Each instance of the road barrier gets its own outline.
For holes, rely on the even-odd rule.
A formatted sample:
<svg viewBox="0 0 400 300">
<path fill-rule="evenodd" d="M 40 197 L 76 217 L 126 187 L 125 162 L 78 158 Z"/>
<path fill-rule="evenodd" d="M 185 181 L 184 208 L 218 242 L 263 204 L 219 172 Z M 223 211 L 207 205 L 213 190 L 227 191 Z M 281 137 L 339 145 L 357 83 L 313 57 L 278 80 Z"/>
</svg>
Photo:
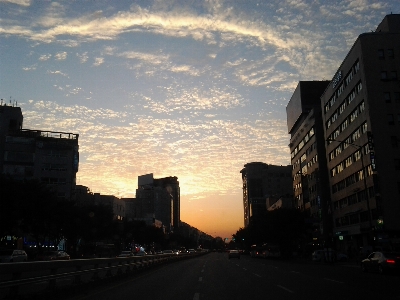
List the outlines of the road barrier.
<svg viewBox="0 0 400 300">
<path fill-rule="evenodd" d="M 166 254 L 126 257 L 108 258 L 81 259 L 61 261 L 46 261 L 34 262 L 8 263 L 0 264 L 0 299 L 15 299 L 22 297 L 34 295 L 49 294 L 64 287 L 77 286 L 81 287 L 86 284 L 94 283 L 106 279 L 115 278 L 127 275 L 133 274 L 137 271 L 147 269 L 158 265 L 190 258 L 206 253 L 200 252 L 195 253 L 175 254 Z"/>
</svg>

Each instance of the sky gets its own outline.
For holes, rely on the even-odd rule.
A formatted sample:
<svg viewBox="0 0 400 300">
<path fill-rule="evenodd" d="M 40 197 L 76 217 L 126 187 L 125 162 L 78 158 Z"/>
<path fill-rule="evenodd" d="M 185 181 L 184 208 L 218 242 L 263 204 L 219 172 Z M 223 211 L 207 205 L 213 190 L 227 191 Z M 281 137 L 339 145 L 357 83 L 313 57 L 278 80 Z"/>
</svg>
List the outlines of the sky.
<svg viewBox="0 0 400 300">
<path fill-rule="evenodd" d="M 39 0 L 0 0 L 0 96 L 6 104 L 20 106 L 24 117 L 23 128 L 78 133 L 80 158 L 77 184 L 89 187 L 92 192 L 121 197 L 135 197 L 138 176 L 153 173 L 155 178 L 178 176 L 181 192 L 181 220 L 213 236 L 230 237 L 244 225 L 243 212 L 241 170 L 248 162 L 262 162 L 275 165 L 290 165 L 289 140 L 286 118 L 286 107 L 299 81 L 331 79 L 360 33 L 374 31 L 386 14 L 400 13 L 400 1 L 347 0 L 343 1 L 309 0 L 148 0 L 139 1 L 79 0 L 57 1 Z"/>
</svg>

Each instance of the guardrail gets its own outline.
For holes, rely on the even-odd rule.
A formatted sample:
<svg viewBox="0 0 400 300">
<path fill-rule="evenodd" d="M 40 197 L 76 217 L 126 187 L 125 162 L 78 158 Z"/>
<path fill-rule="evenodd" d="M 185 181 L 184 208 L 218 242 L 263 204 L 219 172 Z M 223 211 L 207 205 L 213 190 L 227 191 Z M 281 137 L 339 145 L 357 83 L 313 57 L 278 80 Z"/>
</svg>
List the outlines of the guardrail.
<svg viewBox="0 0 400 300">
<path fill-rule="evenodd" d="M 202 252 L 182 254 L 165 254 L 127 257 L 107 258 L 83 259 L 60 261 L 50 261 L 11 263 L 0 264 L 0 299 L 17 299 L 20 297 L 42 294 L 49 294 L 63 287 L 80 286 L 98 281 L 104 279 L 133 274 L 137 271 L 166 263 L 194 257 L 206 253 Z"/>
</svg>

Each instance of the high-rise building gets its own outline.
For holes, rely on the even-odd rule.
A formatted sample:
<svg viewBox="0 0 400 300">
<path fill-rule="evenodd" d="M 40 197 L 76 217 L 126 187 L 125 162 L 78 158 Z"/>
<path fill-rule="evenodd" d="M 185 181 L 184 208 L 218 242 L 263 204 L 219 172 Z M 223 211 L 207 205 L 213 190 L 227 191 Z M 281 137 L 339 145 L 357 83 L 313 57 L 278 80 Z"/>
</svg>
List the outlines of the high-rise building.
<svg viewBox="0 0 400 300">
<path fill-rule="evenodd" d="M 267 200 L 271 198 L 278 200 L 282 196 L 292 194 L 291 166 L 280 166 L 270 165 L 260 162 L 253 162 L 245 164 L 243 169 L 239 172 L 242 174 L 243 194 L 244 218 L 244 226 L 247 227 L 250 221 L 250 218 L 261 214 L 267 211 Z M 271 206 L 273 203 L 269 203 Z"/>
<path fill-rule="evenodd" d="M 20 107 L 4 106 L 0 106 L 0 169 L 1 173 L 9 175 L 15 179 L 37 179 L 50 187 L 56 192 L 58 197 L 70 200 L 73 200 L 76 182 L 76 174 L 78 170 L 79 156 L 78 134 L 62 132 L 22 129 L 23 116 Z"/>
<path fill-rule="evenodd" d="M 144 175 L 138 177 L 138 188 L 136 191 L 136 197 L 130 205 L 132 208 L 134 218 L 143 218 L 149 215 L 153 215 L 155 219 L 160 220 L 167 231 L 172 231 L 180 227 L 180 191 L 179 182 L 176 177 L 170 177 L 155 179 L 152 173 Z"/>
<path fill-rule="evenodd" d="M 400 14 L 385 17 L 374 32 L 363 33 L 359 36 L 335 74 L 331 83 L 321 97 L 322 113 L 326 142 L 326 155 L 330 181 L 331 207 L 334 226 L 334 234 L 338 247 L 345 250 L 362 246 L 380 244 L 388 247 L 394 243 L 400 243 L 400 150 L 400 84 L 399 80 L 400 64 Z"/>
<path fill-rule="evenodd" d="M 321 96 L 330 82 L 328 81 L 301 81 L 296 88 L 287 106 L 287 116 L 288 132 L 291 136 L 290 145 L 294 199 L 294 207 L 305 212 L 309 219 L 314 225 L 316 230 L 313 231 L 312 239 L 323 243 L 328 242 L 329 236 L 332 232 L 332 224 L 331 217 L 328 210 L 330 203 L 330 194 L 327 188 L 329 181 L 326 163 L 324 130 L 323 126 L 321 108 Z"/>
</svg>

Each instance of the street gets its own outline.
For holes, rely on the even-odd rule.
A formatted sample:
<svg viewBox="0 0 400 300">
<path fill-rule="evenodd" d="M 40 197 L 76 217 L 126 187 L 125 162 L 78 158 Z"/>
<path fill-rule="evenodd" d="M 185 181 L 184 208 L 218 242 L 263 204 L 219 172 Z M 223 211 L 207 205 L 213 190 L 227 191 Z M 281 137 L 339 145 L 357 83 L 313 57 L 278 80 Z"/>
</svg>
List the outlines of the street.
<svg viewBox="0 0 400 300">
<path fill-rule="evenodd" d="M 92 289 L 83 289 L 79 295 L 75 295 L 69 299 L 87 299 L 133 299 L 194 300 L 205 299 L 209 300 L 230 299 L 319 299 L 352 299 L 400 299 L 399 275 L 382 275 L 371 273 L 362 273 L 359 266 L 352 263 L 338 263 L 334 265 L 330 265 L 308 261 L 287 261 L 260 259 L 256 259 L 244 254 L 240 259 L 228 259 L 227 253 L 214 253 L 162 266 L 116 282 L 112 282 Z"/>
</svg>

